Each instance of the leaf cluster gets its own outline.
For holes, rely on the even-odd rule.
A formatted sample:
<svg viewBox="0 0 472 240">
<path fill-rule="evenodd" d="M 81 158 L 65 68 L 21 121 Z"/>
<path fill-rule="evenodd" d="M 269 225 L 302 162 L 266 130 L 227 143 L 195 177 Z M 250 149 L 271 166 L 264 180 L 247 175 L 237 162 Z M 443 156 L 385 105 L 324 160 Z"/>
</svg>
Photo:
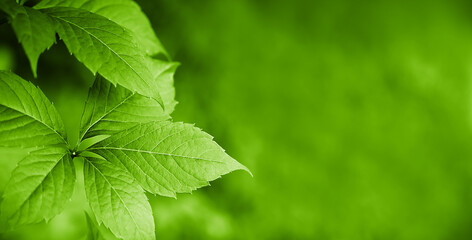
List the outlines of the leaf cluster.
<svg viewBox="0 0 472 240">
<path fill-rule="evenodd" d="M 240 169 L 249 170 L 232 158 L 206 133 L 192 125 L 172 121 L 170 116 L 177 102 L 174 98 L 173 75 L 178 65 L 174 62 L 155 59 L 154 55 L 168 55 L 157 38 L 147 18 L 136 3 L 130 0 L 42 0 L 32 7 L 11 0 L 1 0 L 0 10 L 8 15 L 8 19 L 31 64 L 31 69 L 36 77 L 38 57 L 56 42 L 56 34 L 63 41 L 73 56 L 97 76 L 89 92 L 80 123 L 79 142 L 74 146 L 69 143 L 61 117 L 53 105 L 38 87 L 9 71 L 0 71 L 0 147 L 21 147 L 34 149 L 16 167 L 4 192 L 0 212 L 0 220 L 10 228 L 49 220 L 60 213 L 72 195 L 76 179 L 74 159 L 83 159 L 85 191 L 91 210 L 87 218 L 90 228 L 89 239 L 155 239 L 154 220 L 145 192 L 174 198 L 177 193 L 188 193 L 229 172 Z"/>
</svg>

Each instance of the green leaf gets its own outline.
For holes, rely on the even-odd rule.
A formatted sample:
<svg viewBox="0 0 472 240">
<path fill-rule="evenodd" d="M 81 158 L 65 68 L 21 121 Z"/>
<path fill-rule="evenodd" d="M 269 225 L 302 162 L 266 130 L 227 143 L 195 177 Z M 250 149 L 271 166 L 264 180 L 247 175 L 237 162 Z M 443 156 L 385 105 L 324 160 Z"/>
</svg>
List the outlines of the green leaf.
<svg viewBox="0 0 472 240">
<path fill-rule="evenodd" d="M 175 100 L 174 75 L 176 70 L 180 63 L 174 62 L 168 62 L 152 59 L 149 62 L 150 69 L 154 79 L 156 80 L 159 88 L 160 95 L 162 99 L 164 106 L 165 111 L 169 116 L 173 112 L 178 102 Z"/>
<path fill-rule="evenodd" d="M 1 10 L 10 16 L 16 15 L 20 10 L 21 6 L 19 5 L 18 1 L 12 0 L 3 0 L 1 1 L 0 2 L 0 10 Z"/>
<path fill-rule="evenodd" d="M 67 144 L 65 129 L 59 114 L 51 103 L 41 91 L 39 88 L 10 72 L 0 70 L 0 146 L 7 147 L 34 147 L 55 144 Z"/>
<path fill-rule="evenodd" d="M 30 62 L 33 74 L 36 77 L 37 64 L 40 54 L 51 47 L 56 42 L 56 38 L 53 21 L 46 15 L 34 9 L 17 5 L 15 6 L 11 5 L 9 12 L 11 25 L 19 41 L 22 45 L 27 56 Z"/>
<path fill-rule="evenodd" d="M 103 16 L 120 25 L 130 30 L 136 37 L 137 41 L 146 51 L 147 55 L 153 55 L 162 54 L 168 57 L 168 55 L 155 33 L 148 19 L 141 9 L 138 4 L 131 0 L 44 0 L 34 7 L 36 8 L 61 7 L 69 7 L 80 8 L 97 14 Z"/>
<path fill-rule="evenodd" d="M 152 79 L 152 75 L 148 68 L 148 65 L 143 53 L 128 30 L 104 17 L 84 10 L 72 8 L 60 7 L 55 8 L 49 8 L 40 10 L 55 20 L 57 32 L 71 53 L 81 62 L 94 73 L 97 72 L 108 80 L 115 84 L 119 84 L 133 91 L 152 98 L 162 104 L 161 98 L 159 94 L 157 83 Z"/>
<path fill-rule="evenodd" d="M 102 224 L 103 225 L 99 225 L 96 221 L 96 220 L 89 216 L 89 215 L 86 211 L 85 214 L 88 228 L 88 232 L 89 231 L 87 235 L 86 240 L 115 240 L 119 239 L 115 236 L 114 236 L 112 232 Z"/>
<path fill-rule="evenodd" d="M 33 223 L 50 219 L 61 211 L 65 203 L 71 196 L 75 179 L 75 171 L 69 154 L 64 127 L 61 119 L 55 108 L 37 87 L 10 72 L 0 70 L 0 146 L 13 147 L 40 147 L 22 160 L 14 171 L 4 193 L 1 209 L 1 217 L 12 227 L 19 225 Z"/>
<path fill-rule="evenodd" d="M 89 92 L 89 94 L 81 121 L 80 140 L 99 135 L 109 135 L 131 127 L 139 123 L 160 120 L 165 120 L 169 118 L 160 105 L 156 101 L 130 91 L 120 86 L 114 86 L 100 76 L 98 76 Z"/>
<path fill-rule="evenodd" d="M 127 169 L 138 181 L 144 189 L 152 193 L 166 196 L 175 197 L 175 192 L 189 192 L 199 187 L 206 186 L 211 181 L 229 172 L 240 169 L 248 171 L 245 167 L 229 156 L 225 152 L 220 146 L 213 141 L 211 136 L 192 125 L 167 121 L 161 121 L 142 124 L 118 133 L 92 146 L 89 150 L 101 156 L 116 165 L 120 165 Z"/>
<path fill-rule="evenodd" d="M 95 144 L 101 141 L 102 141 L 107 138 L 111 136 L 109 135 L 97 135 L 92 137 L 84 139 L 85 140 L 81 141 L 76 150 L 79 152 L 85 151 L 86 149 Z"/>
<path fill-rule="evenodd" d="M 62 211 L 66 202 L 69 200 L 73 192 L 75 181 L 75 171 L 73 162 L 67 149 L 63 146 L 42 148 L 31 153 L 20 162 L 13 172 L 10 180 L 4 192 L 1 210 L 2 218 L 7 219 L 8 224 L 12 227 L 25 224 L 37 223 L 43 220 L 47 221 Z"/>
<path fill-rule="evenodd" d="M 90 206 L 97 218 L 98 224 L 102 223 L 112 231 L 117 237 L 125 239 L 155 239 L 154 228 L 154 222 L 150 205 L 142 189 L 132 176 L 123 169 L 110 163 L 103 159 L 90 157 L 84 157 L 85 161 L 84 172 L 85 190 Z"/>
</svg>

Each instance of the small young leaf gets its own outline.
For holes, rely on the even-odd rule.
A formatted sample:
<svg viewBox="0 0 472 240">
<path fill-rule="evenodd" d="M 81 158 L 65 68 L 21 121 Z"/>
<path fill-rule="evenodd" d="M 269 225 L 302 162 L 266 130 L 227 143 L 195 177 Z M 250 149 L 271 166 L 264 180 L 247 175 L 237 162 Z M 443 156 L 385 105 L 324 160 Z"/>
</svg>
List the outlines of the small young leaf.
<svg viewBox="0 0 472 240">
<path fill-rule="evenodd" d="M 144 189 L 152 193 L 166 196 L 175 197 L 175 192 L 189 192 L 199 187 L 206 186 L 211 181 L 229 172 L 240 169 L 248 171 L 245 167 L 229 156 L 225 152 L 220 146 L 213 141 L 211 136 L 192 125 L 167 121 L 160 121 L 140 124 L 135 127 L 120 132 L 92 146 L 88 150 L 101 156 L 116 165 L 121 165 L 135 177 Z"/>
<path fill-rule="evenodd" d="M 92 137 L 84 139 L 85 140 L 81 141 L 77 148 L 77 151 L 81 152 L 85 150 L 91 146 L 101 141 L 102 141 L 107 138 L 111 136 L 109 135 L 97 135 Z"/>
<path fill-rule="evenodd" d="M 22 45 L 27 56 L 30 62 L 33 74 L 36 78 L 37 74 L 37 64 L 40 54 L 51 47 L 56 42 L 56 35 L 53 21 L 46 15 L 37 10 L 17 5 L 16 6 L 12 6 L 9 12 L 10 16 L 10 21 L 14 31 L 19 41 Z"/>
<path fill-rule="evenodd" d="M 0 71 L 0 146 L 9 147 L 34 147 L 60 143 L 67 144 L 64 126 L 58 113 L 52 104 L 41 91 L 41 90 L 31 83 L 24 80 L 12 73 L 7 71 Z"/>
<path fill-rule="evenodd" d="M 148 19 L 141 9 L 138 4 L 131 0 L 44 0 L 34 7 L 36 8 L 63 7 L 71 7 L 83 9 L 105 17 L 118 24 L 130 30 L 136 37 L 136 41 L 145 49 L 147 54 L 152 56 L 153 55 L 162 54 L 168 57 L 167 53 L 159 40 L 156 36 L 152 27 Z"/>
<path fill-rule="evenodd" d="M 138 46 L 132 35 L 128 30 L 104 17 L 81 9 L 61 7 L 41 9 L 42 12 L 48 15 L 55 20 L 56 30 L 59 35 L 71 53 L 81 62 L 94 73 L 98 72 L 100 74 L 108 80 L 115 84 L 119 84 L 133 91 L 152 98 L 162 104 L 157 83 L 152 79 L 152 75 L 148 68 L 144 54 Z"/>
<path fill-rule="evenodd" d="M 152 210 L 142 188 L 137 183 L 132 176 L 123 169 L 99 158 L 85 157 L 84 176 L 86 194 L 91 208 L 96 216 L 99 224 L 103 222 L 117 237 L 124 239 L 155 239 L 154 228 L 154 222 L 152 214 Z"/>
<path fill-rule="evenodd" d="M 8 224 L 12 227 L 25 224 L 36 223 L 45 220 L 47 221 L 62 211 L 64 205 L 70 198 L 74 189 L 75 179 L 75 171 L 73 162 L 65 145 L 55 147 L 51 146 L 37 150 L 31 153 L 21 161 L 13 172 L 10 180 L 5 190 L 1 207 L 1 212 L 2 218 L 7 219 Z"/>
</svg>

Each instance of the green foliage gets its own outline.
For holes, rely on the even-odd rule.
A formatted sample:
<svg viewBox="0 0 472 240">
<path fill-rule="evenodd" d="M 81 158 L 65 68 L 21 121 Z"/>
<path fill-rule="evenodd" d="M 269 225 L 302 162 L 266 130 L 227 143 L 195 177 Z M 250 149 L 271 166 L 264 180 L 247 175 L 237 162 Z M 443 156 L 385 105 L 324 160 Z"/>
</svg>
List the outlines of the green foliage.
<svg viewBox="0 0 472 240">
<path fill-rule="evenodd" d="M 16 167 L 4 192 L 0 215 L 3 222 L 10 228 L 49 220 L 61 212 L 72 195 L 76 179 L 74 159 L 84 159 L 83 175 L 85 192 L 94 217 L 86 216 L 90 229 L 88 239 L 110 239 L 110 235 L 124 239 L 155 239 L 154 219 L 145 191 L 164 196 L 175 197 L 176 193 L 190 192 L 225 174 L 238 169 L 250 171 L 232 158 L 207 134 L 192 125 L 172 122 L 170 116 L 176 105 L 173 76 L 178 64 L 151 58 L 157 54 L 166 54 L 139 6 L 131 1 L 84 0 L 80 1 L 41 1 L 33 8 L 23 6 L 12 1 L 1 1 L 0 7 L 8 16 L 11 24 L 30 61 L 35 76 L 39 55 L 54 44 L 56 32 L 71 53 L 91 71 L 98 74 L 88 96 L 80 124 L 79 142 L 71 146 L 67 138 L 62 120 L 55 108 L 39 88 L 8 71 L 0 71 L 0 147 L 34 148 Z"/>
<path fill-rule="evenodd" d="M 88 150 L 103 157 L 114 164 L 122 166 L 130 172 L 147 191 L 160 195 L 174 197 L 176 192 L 189 192 L 199 187 L 208 185 L 208 181 L 212 181 L 222 175 L 237 169 L 248 170 L 226 154 L 222 148 L 212 141 L 212 137 L 189 124 L 175 123 L 168 121 L 157 121 L 140 124 L 120 132 L 92 146 Z"/>
<path fill-rule="evenodd" d="M 63 207 L 72 195 L 75 182 L 75 171 L 72 159 L 67 149 L 63 146 L 48 146 L 32 152 L 20 162 L 13 172 L 10 180 L 4 192 L 1 209 L 2 217 L 7 219 L 8 225 L 15 227 L 20 225 L 39 222 L 45 219 L 47 221 L 62 211 Z"/>
<path fill-rule="evenodd" d="M 0 109 L 1 114 L 0 117 L 0 146 L 9 147 L 37 147 L 46 145 L 61 144 L 66 144 L 66 135 L 64 126 L 58 113 L 54 107 L 39 88 L 30 83 L 25 81 L 16 75 L 10 72 L 0 71 Z"/>
<path fill-rule="evenodd" d="M 148 67 L 144 53 L 138 46 L 131 33 L 125 28 L 100 15 L 83 10 L 74 8 L 60 7 L 41 9 L 41 11 L 56 20 L 56 30 L 59 36 L 64 42 L 72 54 L 88 68 L 94 73 L 98 72 L 108 80 L 115 84 L 119 84 L 131 90 L 161 101 L 156 82 L 152 80 L 152 75 Z"/>
<path fill-rule="evenodd" d="M 159 86 L 163 100 L 165 110 L 154 100 L 132 92 L 120 86 L 115 87 L 101 76 L 97 77 L 93 86 L 90 90 L 89 94 L 81 122 L 80 140 L 98 135 L 107 135 L 130 127 L 136 124 L 151 121 L 168 119 L 170 111 L 172 111 L 176 103 L 174 99 L 174 91 L 172 77 L 176 64 L 152 59 L 151 63 L 154 71 L 153 78 Z"/>
<path fill-rule="evenodd" d="M 157 37 L 156 36 L 148 19 L 141 10 L 138 4 L 131 0 L 43 0 L 34 7 L 38 9 L 52 7 L 70 7 L 83 9 L 105 17 L 118 24 L 130 30 L 135 36 L 136 41 L 145 49 L 147 54 L 153 56 L 153 55 L 162 54 L 167 56 L 167 53 Z"/>
<path fill-rule="evenodd" d="M 111 233 L 111 231 L 102 224 L 101 225 L 86 212 L 85 214 L 86 216 L 87 223 L 88 229 L 89 231 L 87 235 L 86 240 L 114 240 L 118 239 Z"/>
<path fill-rule="evenodd" d="M 54 28 L 54 22 L 47 16 L 31 8 L 14 5 L 10 7 L 9 6 L 11 18 L 11 24 L 16 34 L 19 41 L 22 45 L 27 56 L 28 56 L 33 73 L 36 77 L 37 62 L 41 53 L 48 49 L 54 44 L 56 40 Z"/>
<path fill-rule="evenodd" d="M 90 205 L 98 220 L 99 224 L 104 223 L 117 237 L 125 239 L 154 239 L 154 223 L 151 208 L 142 189 L 129 173 L 118 165 L 113 164 L 104 159 L 92 157 L 85 157 L 84 176 L 86 194 L 89 201 Z"/>
</svg>

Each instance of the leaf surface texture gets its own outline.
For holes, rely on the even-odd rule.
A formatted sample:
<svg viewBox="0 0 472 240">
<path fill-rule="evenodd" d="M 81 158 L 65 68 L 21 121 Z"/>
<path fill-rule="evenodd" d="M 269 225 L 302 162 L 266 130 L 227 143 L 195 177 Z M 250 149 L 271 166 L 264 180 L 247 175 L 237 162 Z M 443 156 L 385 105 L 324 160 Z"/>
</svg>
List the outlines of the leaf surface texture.
<svg viewBox="0 0 472 240">
<path fill-rule="evenodd" d="M 154 100 L 132 92 L 120 86 L 114 86 L 100 76 L 98 76 L 89 92 L 89 94 L 81 121 L 80 140 L 99 135 L 109 135 L 131 127 L 139 123 L 160 120 L 165 120 L 169 118 L 160 105 Z"/>
<path fill-rule="evenodd" d="M 138 4 L 131 0 L 44 0 L 34 7 L 36 8 L 61 7 L 71 7 L 83 9 L 105 17 L 118 24 L 130 30 L 136 37 L 138 44 L 142 46 L 148 55 L 153 55 L 162 54 L 166 56 L 168 55 L 155 33 L 148 19 L 141 9 Z"/>
<path fill-rule="evenodd" d="M 174 123 L 167 121 L 160 121 L 141 124 L 118 133 L 92 146 L 89 150 L 101 156 L 117 166 L 122 166 L 134 176 L 144 189 L 152 193 L 167 196 L 174 197 L 176 192 L 189 192 L 199 187 L 206 186 L 211 181 L 229 172 L 240 169 L 248 170 L 245 167 L 229 156 L 225 152 L 220 146 L 213 141 L 211 136 L 190 124 Z"/>
<path fill-rule="evenodd" d="M 103 159 L 91 157 L 85 157 L 84 176 L 86 194 L 90 205 L 97 218 L 99 224 L 104 223 L 117 237 L 125 239 L 155 239 L 154 228 L 154 222 L 152 214 L 152 210 L 142 189 L 132 176 L 123 169 Z"/>
<path fill-rule="evenodd" d="M 22 160 L 19 163 L 12 173 L 11 179 L 7 185 L 3 195 L 3 201 L 1 207 L 2 218 L 3 217 L 8 219 L 8 224 L 12 227 L 19 225 L 35 223 L 50 219 L 61 212 L 65 204 L 70 198 L 73 192 L 75 180 L 75 168 L 67 149 L 62 146 L 51 146 L 32 152 Z"/>
<path fill-rule="evenodd" d="M 41 90 L 31 83 L 24 80 L 12 73 L 7 71 L 0 71 L 0 146 L 9 147 L 35 147 L 56 144 L 66 144 L 66 134 L 63 123 L 56 109 L 41 91 Z"/>
<path fill-rule="evenodd" d="M 57 33 L 72 54 L 89 69 L 94 73 L 97 72 L 108 80 L 115 84 L 119 84 L 133 91 L 152 98 L 162 104 L 157 83 L 153 81 L 152 75 L 148 68 L 148 64 L 144 54 L 138 46 L 133 36 L 127 29 L 104 17 L 94 13 L 76 8 L 62 7 L 55 7 L 40 10 L 55 20 Z"/>
<path fill-rule="evenodd" d="M 46 15 L 37 10 L 15 4 L 11 1 L 3 1 L 0 5 L 0 9 L 2 9 L 9 14 L 11 25 L 29 60 L 34 76 L 36 77 L 37 64 L 40 54 L 51 47 L 55 43 L 56 37 L 54 27 L 54 22 Z"/>
</svg>

